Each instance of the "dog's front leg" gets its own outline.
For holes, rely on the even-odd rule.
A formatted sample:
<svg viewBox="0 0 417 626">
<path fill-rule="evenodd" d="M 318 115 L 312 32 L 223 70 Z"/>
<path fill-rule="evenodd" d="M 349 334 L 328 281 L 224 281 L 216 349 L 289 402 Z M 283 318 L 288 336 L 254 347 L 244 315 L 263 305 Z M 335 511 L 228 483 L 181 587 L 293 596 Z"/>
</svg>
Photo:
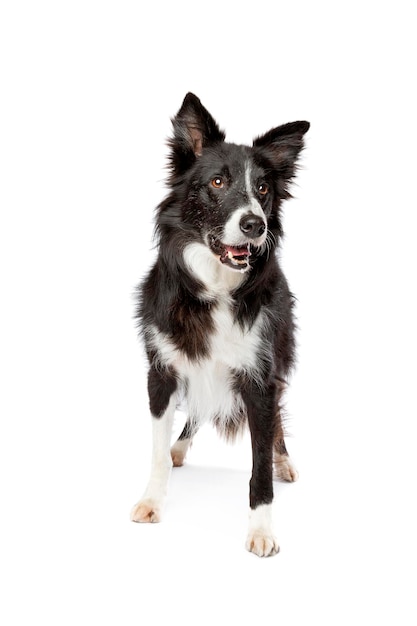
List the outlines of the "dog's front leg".
<svg viewBox="0 0 417 626">
<path fill-rule="evenodd" d="M 151 367 L 148 379 L 148 387 L 151 413 L 152 417 L 153 444 L 150 479 L 141 500 L 134 507 L 131 514 L 132 521 L 139 522 L 159 522 L 166 494 L 172 466 L 172 461 L 170 451 L 170 446 L 174 413 L 176 408 L 176 378 L 172 373 L 166 370 L 161 372 Z"/>
<path fill-rule="evenodd" d="M 251 436 L 253 461 L 252 474 L 250 482 L 250 500 L 249 529 L 245 548 L 259 556 L 271 556 L 279 552 L 279 546 L 274 536 L 272 526 L 273 477 L 273 460 L 274 418 L 276 407 L 275 390 L 272 384 L 268 389 L 261 391 L 254 383 L 250 388 L 241 393 L 246 405 Z"/>
</svg>

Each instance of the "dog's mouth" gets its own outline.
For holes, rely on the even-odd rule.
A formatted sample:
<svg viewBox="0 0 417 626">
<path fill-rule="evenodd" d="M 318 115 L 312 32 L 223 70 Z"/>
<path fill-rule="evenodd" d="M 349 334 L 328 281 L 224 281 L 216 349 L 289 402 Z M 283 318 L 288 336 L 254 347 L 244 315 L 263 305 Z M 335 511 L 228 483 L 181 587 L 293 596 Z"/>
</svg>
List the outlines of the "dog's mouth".
<svg viewBox="0 0 417 626">
<path fill-rule="evenodd" d="M 250 245 L 249 243 L 238 246 L 224 244 L 219 239 L 212 238 L 210 242 L 210 248 L 215 255 L 219 257 L 221 263 L 233 269 L 241 271 L 246 270 L 249 266 L 249 258 L 251 254 Z"/>
</svg>

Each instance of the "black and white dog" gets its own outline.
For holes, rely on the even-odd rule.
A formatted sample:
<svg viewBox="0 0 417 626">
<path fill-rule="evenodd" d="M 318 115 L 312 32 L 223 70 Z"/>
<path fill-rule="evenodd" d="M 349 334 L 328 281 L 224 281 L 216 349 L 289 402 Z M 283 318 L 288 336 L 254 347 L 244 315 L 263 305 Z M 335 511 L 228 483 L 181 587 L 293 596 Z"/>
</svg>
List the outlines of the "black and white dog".
<svg viewBox="0 0 417 626">
<path fill-rule="evenodd" d="M 279 549 L 272 528 L 273 470 L 280 479 L 293 482 L 298 477 L 286 450 L 280 411 L 280 401 L 294 358 L 293 298 L 275 254 L 282 232 L 280 214 L 282 201 L 290 196 L 288 189 L 309 123 L 300 121 L 279 126 L 254 140 L 252 147 L 226 143 L 224 133 L 196 96 L 189 92 L 173 122 L 174 133 L 170 143 L 170 193 L 157 210 L 158 258 L 140 288 L 138 315 L 149 361 L 148 388 L 153 427 L 153 450 L 151 476 L 143 497 L 132 511 L 132 521 L 159 522 L 172 466 L 181 466 L 192 439 L 201 424 L 210 420 L 227 438 L 233 438 L 245 424 L 249 424 L 253 455 L 247 549 L 260 556 L 274 555 Z M 188 407 L 187 422 L 178 440 L 170 447 L 174 413 L 180 399 L 185 399 Z"/>
</svg>

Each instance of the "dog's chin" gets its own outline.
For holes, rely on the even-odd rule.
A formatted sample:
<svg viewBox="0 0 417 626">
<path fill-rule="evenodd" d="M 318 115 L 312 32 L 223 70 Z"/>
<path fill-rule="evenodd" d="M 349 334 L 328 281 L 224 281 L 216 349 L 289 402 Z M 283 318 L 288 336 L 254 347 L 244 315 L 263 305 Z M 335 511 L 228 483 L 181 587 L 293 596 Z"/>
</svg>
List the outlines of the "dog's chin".
<svg viewBox="0 0 417 626">
<path fill-rule="evenodd" d="M 238 245 L 236 246 L 224 244 L 220 240 L 214 239 L 210 242 L 210 248 L 214 255 L 218 258 L 221 263 L 232 270 L 242 272 L 248 270 L 250 266 L 249 263 L 251 252 L 250 244 Z"/>
</svg>

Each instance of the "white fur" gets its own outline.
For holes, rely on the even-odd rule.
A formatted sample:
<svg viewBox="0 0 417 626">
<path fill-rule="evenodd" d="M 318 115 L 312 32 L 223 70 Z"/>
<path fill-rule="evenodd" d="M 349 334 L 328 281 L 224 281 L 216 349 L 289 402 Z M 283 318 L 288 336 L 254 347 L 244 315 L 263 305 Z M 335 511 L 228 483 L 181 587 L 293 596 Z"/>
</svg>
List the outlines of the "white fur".
<svg viewBox="0 0 417 626">
<path fill-rule="evenodd" d="M 200 423 L 216 418 L 217 424 L 237 416 L 244 407 L 242 399 L 232 388 L 233 379 L 231 374 L 233 370 L 244 371 L 255 379 L 259 376 L 257 365 L 258 356 L 262 348 L 261 335 L 263 319 L 260 315 L 250 330 L 244 329 L 234 321 L 227 299 L 222 299 L 213 309 L 213 318 L 215 329 L 210 338 L 208 356 L 197 361 L 191 361 L 175 347 L 174 343 L 163 333 L 153 328 L 149 336 L 153 348 L 157 349 L 160 366 L 173 366 L 182 384 L 182 389 L 185 396 L 188 417 Z"/>
<path fill-rule="evenodd" d="M 224 229 L 222 241 L 228 245 L 243 245 L 247 243 L 247 238 L 241 230 L 240 225 L 241 218 L 246 214 L 251 213 L 263 219 L 266 227 L 266 220 L 265 215 L 259 202 L 255 197 L 253 193 L 251 181 L 251 170 L 249 162 L 245 170 L 245 179 L 246 191 L 248 198 L 248 202 L 243 206 L 239 208 L 234 212 L 226 223 Z M 260 237 L 253 241 L 253 244 L 259 247 L 265 243 L 267 232 L 265 228 L 265 232 Z"/>
<path fill-rule="evenodd" d="M 253 552 L 259 556 L 271 556 L 275 554 L 279 551 L 279 546 L 273 534 L 272 525 L 272 504 L 264 504 L 250 510 L 249 519 L 249 529 L 246 543 L 246 547 L 249 551 Z"/>
<path fill-rule="evenodd" d="M 145 491 L 141 499 L 134 507 L 131 514 L 131 520 L 138 522 L 156 522 L 160 521 L 161 513 L 166 495 L 170 475 L 172 467 L 172 461 L 170 451 L 170 444 L 172 429 L 174 415 L 177 401 L 176 394 L 173 394 L 167 408 L 161 417 L 152 417 L 153 439 L 153 447 L 150 479 Z"/>
<path fill-rule="evenodd" d="M 206 300 L 213 299 L 220 295 L 229 293 L 240 286 L 244 279 L 244 272 L 240 272 L 229 268 L 220 262 L 218 257 L 213 254 L 207 245 L 200 243 L 193 243 L 186 246 L 183 253 L 183 258 L 188 269 L 205 287 L 205 292 L 201 294 L 202 298 Z"/>
</svg>

